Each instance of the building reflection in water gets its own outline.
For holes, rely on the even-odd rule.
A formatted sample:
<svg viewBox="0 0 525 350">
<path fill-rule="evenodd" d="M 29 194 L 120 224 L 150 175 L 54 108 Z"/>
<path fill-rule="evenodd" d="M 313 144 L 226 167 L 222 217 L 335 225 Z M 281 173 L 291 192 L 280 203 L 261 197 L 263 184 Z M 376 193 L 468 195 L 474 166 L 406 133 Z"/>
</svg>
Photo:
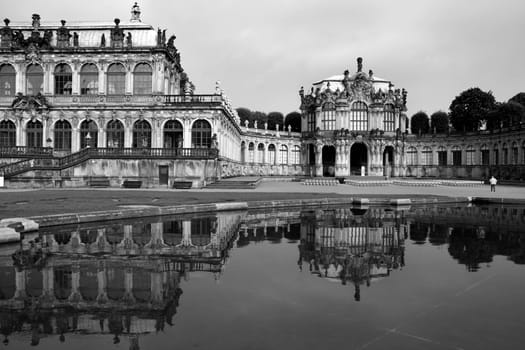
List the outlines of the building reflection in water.
<svg viewBox="0 0 525 350">
<path fill-rule="evenodd" d="M 172 326 L 182 292 L 181 281 L 188 280 L 192 271 L 208 271 L 218 280 L 238 231 L 241 215 L 233 213 L 212 217 L 180 219 L 119 225 L 80 227 L 72 230 L 67 228 L 41 232 L 39 238 L 32 241 L 24 241 L 19 250 L 9 260 L 0 261 L 0 326 L 4 344 L 8 344 L 11 333 L 19 333 L 28 338 L 31 345 L 38 345 L 41 338 L 56 335 L 61 342 L 67 341 L 67 333 L 111 335 L 113 343 L 119 343 L 123 337 L 129 338 L 129 349 L 139 349 L 139 335 L 163 330 L 166 325 Z"/>
<path fill-rule="evenodd" d="M 27 344 L 38 345 L 43 337 L 57 337 L 60 342 L 67 342 L 69 334 L 91 334 L 108 337 L 108 342 L 119 343 L 125 340 L 131 349 L 138 349 L 141 335 L 161 331 L 172 324 L 183 292 L 181 287 L 194 271 L 208 272 L 211 278 L 219 279 L 232 247 L 240 248 L 259 242 L 298 244 L 298 265 L 300 270 L 340 284 L 342 289 L 352 285 L 355 300 L 361 300 L 361 286 L 370 286 L 372 281 L 390 276 L 391 272 L 405 266 L 405 242 L 411 242 L 414 250 L 419 244 L 446 245 L 450 256 L 471 271 L 477 271 L 482 263 L 490 263 L 495 255 L 501 255 L 518 264 L 525 264 L 525 232 L 521 229 L 525 223 L 525 209 L 493 206 L 458 207 L 419 206 L 405 209 L 386 209 L 371 207 L 281 211 L 277 212 L 225 212 L 212 217 L 186 217 L 141 219 L 128 224 L 97 224 L 41 230 L 35 240 L 24 240 L 18 251 L 11 256 L 0 257 L 0 330 L 7 345 L 12 337 L 21 337 Z"/>
<path fill-rule="evenodd" d="M 407 228 L 403 221 L 403 211 L 385 211 L 377 208 L 371 209 L 360 208 L 356 209 L 337 209 L 326 211 L 303 212 L 303 224 L 301 228 L 301 238 L 299 263 L 301 267 L 306 263 L 311 273 L 318 275 L 323 278 L 340 281 L 343 285 L 350 284 L 354 285 L 354 297 L 355 301 L 360 301 L 361 285 L 370 286 L 372 280 L 389 276 L 391 271 L 404 266 L 404 240 L 407 233 Z"/>
<path fill-rule="evenodd" d="M 525 209 L 521 207 L 486 205 L 482 206 L 448 207 L 438 206 L 419 207 L 406 213 L 406 218 L 411 240 L 416 244 L 448 245 L 448 253 L 459 263 L 465 265 L 468 271 L 477 271 L 482 264 L 490 264 L 496 255 L 505 256 L 516 264 L 525 264 L 525 232 L 523 228 L 525 221 Z"/>
</svg>

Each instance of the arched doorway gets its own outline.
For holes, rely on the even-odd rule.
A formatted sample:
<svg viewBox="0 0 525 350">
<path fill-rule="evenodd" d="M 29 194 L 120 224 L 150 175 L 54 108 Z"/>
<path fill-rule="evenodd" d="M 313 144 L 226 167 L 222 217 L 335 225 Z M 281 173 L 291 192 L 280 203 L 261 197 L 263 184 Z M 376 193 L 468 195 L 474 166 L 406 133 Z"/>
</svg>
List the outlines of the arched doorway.
<svg viewBox="0 0 525 350">
<path fill-rule="evenodd" d="M 310 176 L 315 176 L 315 172 L 316 156 L 315 158 L 316 150 L 316 146 L 313 144 L 309 144 L 308 147 L 308 160 L 309 170 Z"/>
<path fill-rule="evenodd" d="M 354 143 L 351 148 L 350 153 L 350 171 L 351 175 L 367 175 L 368 155 L 367 146 L 363 143 L 359 142 L 360 143 Z"/>
<path fill-rule="evenodd" d="M 335 166 L 336 150 L 334 146 L 324 146 L 322 149 L 323 172 L 323 176 L 332 177 L 336 176 L 335 175 Z"/>
<path fill-rule="evenodd" d="M 383 155 L 383 175 L 385 176 L 389 176 L 389 177 L 393 176 L 394 162 L 394 148 L 391 146 L 386 146 Z"/>
</svg>

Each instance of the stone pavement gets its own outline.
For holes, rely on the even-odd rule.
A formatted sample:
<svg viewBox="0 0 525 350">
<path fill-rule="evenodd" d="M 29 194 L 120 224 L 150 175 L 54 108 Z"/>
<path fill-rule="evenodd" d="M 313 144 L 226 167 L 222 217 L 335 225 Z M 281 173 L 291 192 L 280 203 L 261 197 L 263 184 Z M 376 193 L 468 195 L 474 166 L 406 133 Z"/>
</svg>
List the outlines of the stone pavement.
<svg viewBox="0 0 525 350">
<path fill-rule="evenodd" d="M 502 200 L 506 203 L 516 203 L 525 206 L 525 187 L 503 186 L 497 186 L 497 193 L 491 193 L 488 185 L 472 187 L 448 186 L 424 187 L 392 185 L 380 186 L 357 186 L 347 185 L 325 186 L 306 186 L 299 182 L 273 181 L 262 181 L 258 188 L 242 190 L 208 189 L 183 190 L 165 189 L 122 189 L 118 188 L 96 189 L 56 189 L 20 190 L 0 189 L 0 219 L 14 217 L 27 217 L 68 213 L 82 213 L 94 211 L 114 210 L 141 205 L 156 206 L 156 207 L 210 203 L 249 201 L 258 201 L 332 198 L 336 197 L 383 198 L 426 198 L 439 196 L 450 197 L 474 197 L 491 198 L 495 200 Z"/>
</svg>

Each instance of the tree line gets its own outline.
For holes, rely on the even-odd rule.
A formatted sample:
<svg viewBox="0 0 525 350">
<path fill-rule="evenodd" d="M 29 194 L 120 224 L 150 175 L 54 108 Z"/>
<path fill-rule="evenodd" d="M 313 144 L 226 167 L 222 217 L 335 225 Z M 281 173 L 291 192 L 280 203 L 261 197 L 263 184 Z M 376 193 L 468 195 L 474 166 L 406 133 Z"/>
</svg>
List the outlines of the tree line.
<svg viewBox="0 0 525 350">
<path fill-rule="evenodd" d="M 249 128 L 255 127 L 255 122 L 257 122 L 257 129 L 264 129 L 266 122 L 268 130 L 276 130 L 276 125 L 279 125 L 279 130 L 283 131 L 288 131 L 288 125 L 290 125 L 292 132 L 301 132 L 301 114 L 296 111 L 288 113 L 285 117 L 282 112 L 271 112 L 267 114 L 259 111 L 253 111 L 244 107 L 236 109 L 241 121 L 241 125 L 244 126 L 247 119 Z"/>
<path fill-rule="evenodd" d="M 487 130 L 492 131 L 525 123 L 525 93 L 519 93 L 506 102 L 497 102 L 494 97 L 491 91 L 486 92 L 476 87 L 468 89 L 460 93 L 451 103 L 448 113 L 441 111 L 434 112 L 430 117 L 424 112 L 420 111 L 414 114 L 411 119 L 411 130 L 413 134 L 474 132 L 480 130 Z"/>
<path fill-rule="evenodd" d="M 424 134 L 437 133 L 435 134 L 470 132 L 481 130 L 487 130 L 492 131 L 525 123 L 525 93 L 519 93 L 506 102 L 497 102 L 491 91 L 486 92 L 476 87 L 468 89 L 460 93 L 451 103 L 448 113 L 444 111 L 436 111 L 429 116 L 423 111 L 416 112 L 411 118 L 410 126 L 413 134 Z M 301 132 L 301 113 L 296 111 L 290 112 L 285 116 L 280 112 L 274 112 L 266 113 L 258 111 L 253 111 L 244 107 L 236 109 L 243 127 L 247 119 L 249 127 L 253 128 L 257 122 L 257 129 L 264 129 L 266 122 L 268 130 L 275 130 L 278 124 L 281 131 L 287 131 L 290 124 L 292 132 Z"/>
</svg>

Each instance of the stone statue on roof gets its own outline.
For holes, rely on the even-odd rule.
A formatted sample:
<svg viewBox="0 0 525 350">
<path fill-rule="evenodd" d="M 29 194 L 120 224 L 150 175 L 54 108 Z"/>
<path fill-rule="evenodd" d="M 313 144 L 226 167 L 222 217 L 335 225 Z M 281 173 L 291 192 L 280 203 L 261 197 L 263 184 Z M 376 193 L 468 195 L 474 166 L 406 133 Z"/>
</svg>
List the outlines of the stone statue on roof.
<svg viewBox="0 0 525 350">
<path fill-rule="evenodd" d="M 133 22 L 141 22 L 140 16 L 141 12 L 140 8 L 137 3 L 138 2 L 135 2 L 131 10 L 131 17 L 130 21 Z"/>
</svg>

